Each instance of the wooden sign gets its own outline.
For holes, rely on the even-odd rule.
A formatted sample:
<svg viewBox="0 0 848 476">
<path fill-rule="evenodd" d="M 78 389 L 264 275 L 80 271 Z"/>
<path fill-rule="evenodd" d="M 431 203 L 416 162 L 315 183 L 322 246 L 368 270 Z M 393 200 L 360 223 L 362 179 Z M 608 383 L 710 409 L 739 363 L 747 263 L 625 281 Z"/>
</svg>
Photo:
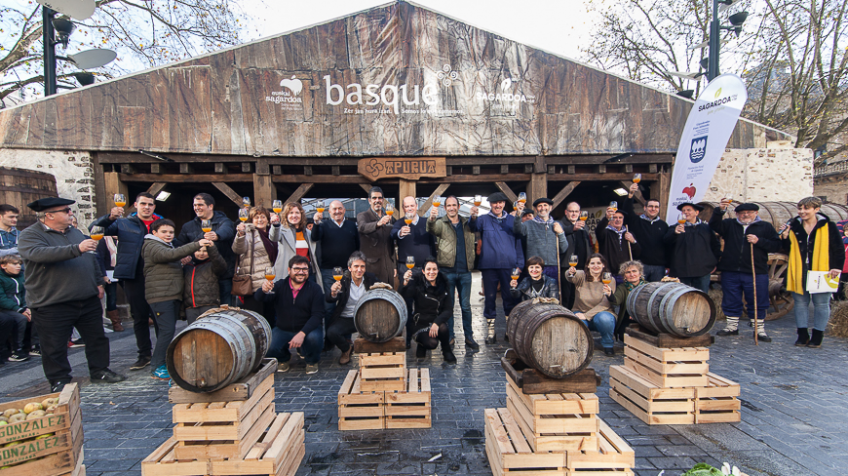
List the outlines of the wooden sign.
<svg viewBox="0 0 848 476">
<path fill-rule="evenodd" d="M 410 180 L 417 180 L 422 177 L 446 177 L 446 161 L 444 157 L 402 158 L 366 158 L 358 161 L 358 173 L 373 181 L 391 178 Z"/>
</svg>

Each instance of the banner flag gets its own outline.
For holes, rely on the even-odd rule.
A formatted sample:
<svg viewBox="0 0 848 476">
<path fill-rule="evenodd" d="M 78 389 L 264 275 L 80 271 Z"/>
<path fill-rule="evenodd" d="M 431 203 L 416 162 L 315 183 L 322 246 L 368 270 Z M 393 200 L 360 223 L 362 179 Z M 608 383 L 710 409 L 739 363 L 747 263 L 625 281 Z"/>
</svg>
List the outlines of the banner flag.
<svg viewBox="0 0 848 476">
<path fill-rule="evenodd" d="M 721 157 L 732 134 L 747 99 L 746 87 L 741 78 L 733 74 L 723 74 L 711 81 L 699 97 L 691 110 L 682 133 L 675 160 L 669 195 L 669 202 L 665 217 L 670 223 L 676 217 L 678 204 L 688 202 L 698 203 L 704 195 L 711 181 Z"/>
</svg>

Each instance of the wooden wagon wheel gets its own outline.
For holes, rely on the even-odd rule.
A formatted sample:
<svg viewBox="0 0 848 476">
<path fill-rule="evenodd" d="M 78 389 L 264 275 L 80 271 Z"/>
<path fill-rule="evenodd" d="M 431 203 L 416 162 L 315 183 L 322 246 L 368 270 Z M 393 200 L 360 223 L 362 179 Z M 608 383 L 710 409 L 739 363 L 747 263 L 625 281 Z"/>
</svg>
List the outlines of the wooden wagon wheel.
<svg viewBox="0 0 848 476">
<path fill-rule="evenodd" d="M 769 295 L 770 307 L 765 319 L 767 322 L 781 318 L 794 308 L 794 299 L 789 291 L 784 288 L 784 279 L 788 266 L 788 255 L 777 253 L 770 253 L 768 262 L 769 268 Z"/>
</svg>

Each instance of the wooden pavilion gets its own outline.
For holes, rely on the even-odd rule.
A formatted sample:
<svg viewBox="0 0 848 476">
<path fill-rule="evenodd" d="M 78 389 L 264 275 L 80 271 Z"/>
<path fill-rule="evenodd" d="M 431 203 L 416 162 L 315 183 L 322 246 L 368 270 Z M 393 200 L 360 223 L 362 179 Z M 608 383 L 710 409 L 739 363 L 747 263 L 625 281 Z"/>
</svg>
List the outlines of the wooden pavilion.
<svg viewBox="0 0 848 476">
<path fill-rule="evenodd" d="M 0 147 L 84 151 L 92 155 L 98 213 L 105 213 L 115 192 L 168 191 L 174 196 L 158 209 L 176 220 L 191 218 L 190 198 L 199 191 L 214 191 L 224 208 L 239 206 L 243 195 L 268 206 L 273 199 L 295 200 L 305 197 L 358 197 L 374 183 L 382 185 L 388 197 L 487 194 L 500 189 L 511 197 L 524 190 L 531 199 L 549 195 L 562 210 L 566 196 L 596 206 L 615 198 L 611 190 L 627 185 L 635 172 L 642 173 L 644 194 L 665 201 L 677 140 L 693 102 L 516 42 L 408 2 L 395 2 L 306 28 L 112 80 L 0 111 Z M 766 147 L 766 141 L 783 137 L 778 131 L 744 120 L 737 125 L 728 148 Z"/>
</svg>

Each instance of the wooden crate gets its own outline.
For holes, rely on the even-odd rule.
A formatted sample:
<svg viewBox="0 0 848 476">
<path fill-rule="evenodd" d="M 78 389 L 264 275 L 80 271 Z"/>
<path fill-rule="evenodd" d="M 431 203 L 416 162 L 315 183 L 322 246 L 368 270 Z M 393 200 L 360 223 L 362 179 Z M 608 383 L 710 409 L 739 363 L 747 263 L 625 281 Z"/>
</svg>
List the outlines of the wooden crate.
<svg viewBox="0 0 848 476">
<path fill-rule="evenodd" d="M 633 468 L 635 464 L 635 454 L 632 448 L 603 421 L 599 420 L 600 425 L 599 434 L 599 449 L 590 451 L 567 451 L 567 467 L 569 471 L 569 476 L 596 476 L 600 474 L 611 474 L 617 476 L 621 474 L 633 474 Z"/>
<path fill-rule="evenodd" d="M 249 400 L 245 401 L 180 404 L 173 405 L 173 420 L 177 425 L 174 429 L 174 437 L 178 442 L 175 451 L 177 459 L 243 458 L 275 418 L 274 393 L 273 387 L 274 377 L 272 373 L 257 388 Z"/>
<path fill-rule="evenodd" d="M 402 428 L 430 428 L 432 424 L 431 417 L 431 392 L 429 368 L 408 370 L 407 391 L 399 392 L 385 391 L 385 427 L 389 429 Z"/>
<path fill-rule="evenodd" d="M 505 408 L 498 409 L 485 409 L 485 446 L 488 460 L 494 476 L 503 476 L 507 474 L 531 474 L 535 476 L 568 476 L 566 452 L 534 452 L 527 441 L 510 411 Z"/>
<path fill-rule="evenodd" d="M 507 394 L 507 407 L 516 421 L 532 449 L 537 452 L 552 451 L 556 452 L 567 451 L 598 450 L 598 419 L 596 415 L 599 411 L 599 402 L 596 394 L 576 394 L 572 393 L 556 394 L 524 394 L 513 379 L 507 376 L 506 390 Z"/>
<path fill-rule="evenodd" d="M 41 418 L 0 426 L 0 446 L 11 442 L 25 440 L 49 433 L 60 433 L 69 431 L 72 419 L 76 418 L 80 410 L 79 406 L 80 400 L 79 387 L 75 382 L 65 386 L 62 392 L 49 394 L 0 404 L 0 414 L 9 409 L 23 409 L 28 403 L 39 403 L 49 398 L 58 398 L 57 407 L 54 412 Z"/>
<path fill-rule="evenodd" d="M 17 408 L 21 401 L 24 404 L 35 401 L 40 402 L 47 398 L 60 398 L 64 419 L 57 418 L 56 413 L 53 416 L 22 422 L 28 424 L 23 426 L 19 424 L 0 426 L 0 429 L 6 429 L 7 438 L 20 437 L 4 444 L 0 456 L 0 467 L 10 467 L 0 470 L 0 476 L 19 476 L 23 475 L 54 476 L 69 474 L 80 469 L 83 458 L 83 432 L 82 417 L 79 405 L 79 390 L 76 383 L 70 383 L 62 392 L 3 404 L 1 408 Z M 8 427 L 16 427 L 9 432 Z M 51 432 L 53 436 L 44 436 Z"/>
<path fill-rule="evenodd" d="M 244 401 L 250 399 L 258 387 L 266 380 L 269 375 L 274 375 L 277 368 L 277 360 L 272 358 L 265 358 L 262 362 L 258 370 L 239 381 L 231 384 L 226 387 L 214 392 L 204 393 L 197 393 L 183 389 L 175 385 L 169 388 L 169 399 L 170 403 L 202 403 Z"/>
<path fill-rule="evenodd" d="M 406 352 L 362 353 L 358 354 L 359 360 L 359 374 L 361 381 L 360 385 L 362 391 L 404 391 L 406 387 Z"/>
<path fill-rule="evenodd" d="M 189 459 L 182 460 L 177 458 L 175 452 L 178 442 L 173 436 L 141 462 L 142 476 L 182 476 L 215 475 L 220 476 L 251 475 L 290 476 L 295 474 L 305 453 L 304 439 L 305 435 L 303 427 L 304 417 L 302 412 L 296 413 L 281 413 L 277 415 L 270 427 L 253 446 L 244 458 L 226 458 L 193 460 Z"/>
<path fill-rule="evenodd" d="M 379 392 L 363 391 L 360 385 L 361 381 L 358 370 L 350 370 L 347 375 L 338 393 L 339 417 L 339 430 L 385 429 L 385 415 L 383 405 L 385 401 L 385 392 Z"/>
<path fill-rule="evenodd" d="M 708 374 L 708 386 L 702 387 L 674 388 L 661 388 L 625 367 L 610 366 L 610 397 L 637 417 L 648 424 L 689 424 L 740 421 L 741 402 L 737 398 L 740 393 L 740 385 L 712 373 Z"/>
<path fill-rule="evenodd" d="M 709 348 L 705 347 L 670 348 L 660 348 L 626 334 L 624 338 L 625 346 L 625 353 L 624 366 L 661 388 L 687 387 L 704 387 L 708 385 L 709 362 Z"/>
</svg>

